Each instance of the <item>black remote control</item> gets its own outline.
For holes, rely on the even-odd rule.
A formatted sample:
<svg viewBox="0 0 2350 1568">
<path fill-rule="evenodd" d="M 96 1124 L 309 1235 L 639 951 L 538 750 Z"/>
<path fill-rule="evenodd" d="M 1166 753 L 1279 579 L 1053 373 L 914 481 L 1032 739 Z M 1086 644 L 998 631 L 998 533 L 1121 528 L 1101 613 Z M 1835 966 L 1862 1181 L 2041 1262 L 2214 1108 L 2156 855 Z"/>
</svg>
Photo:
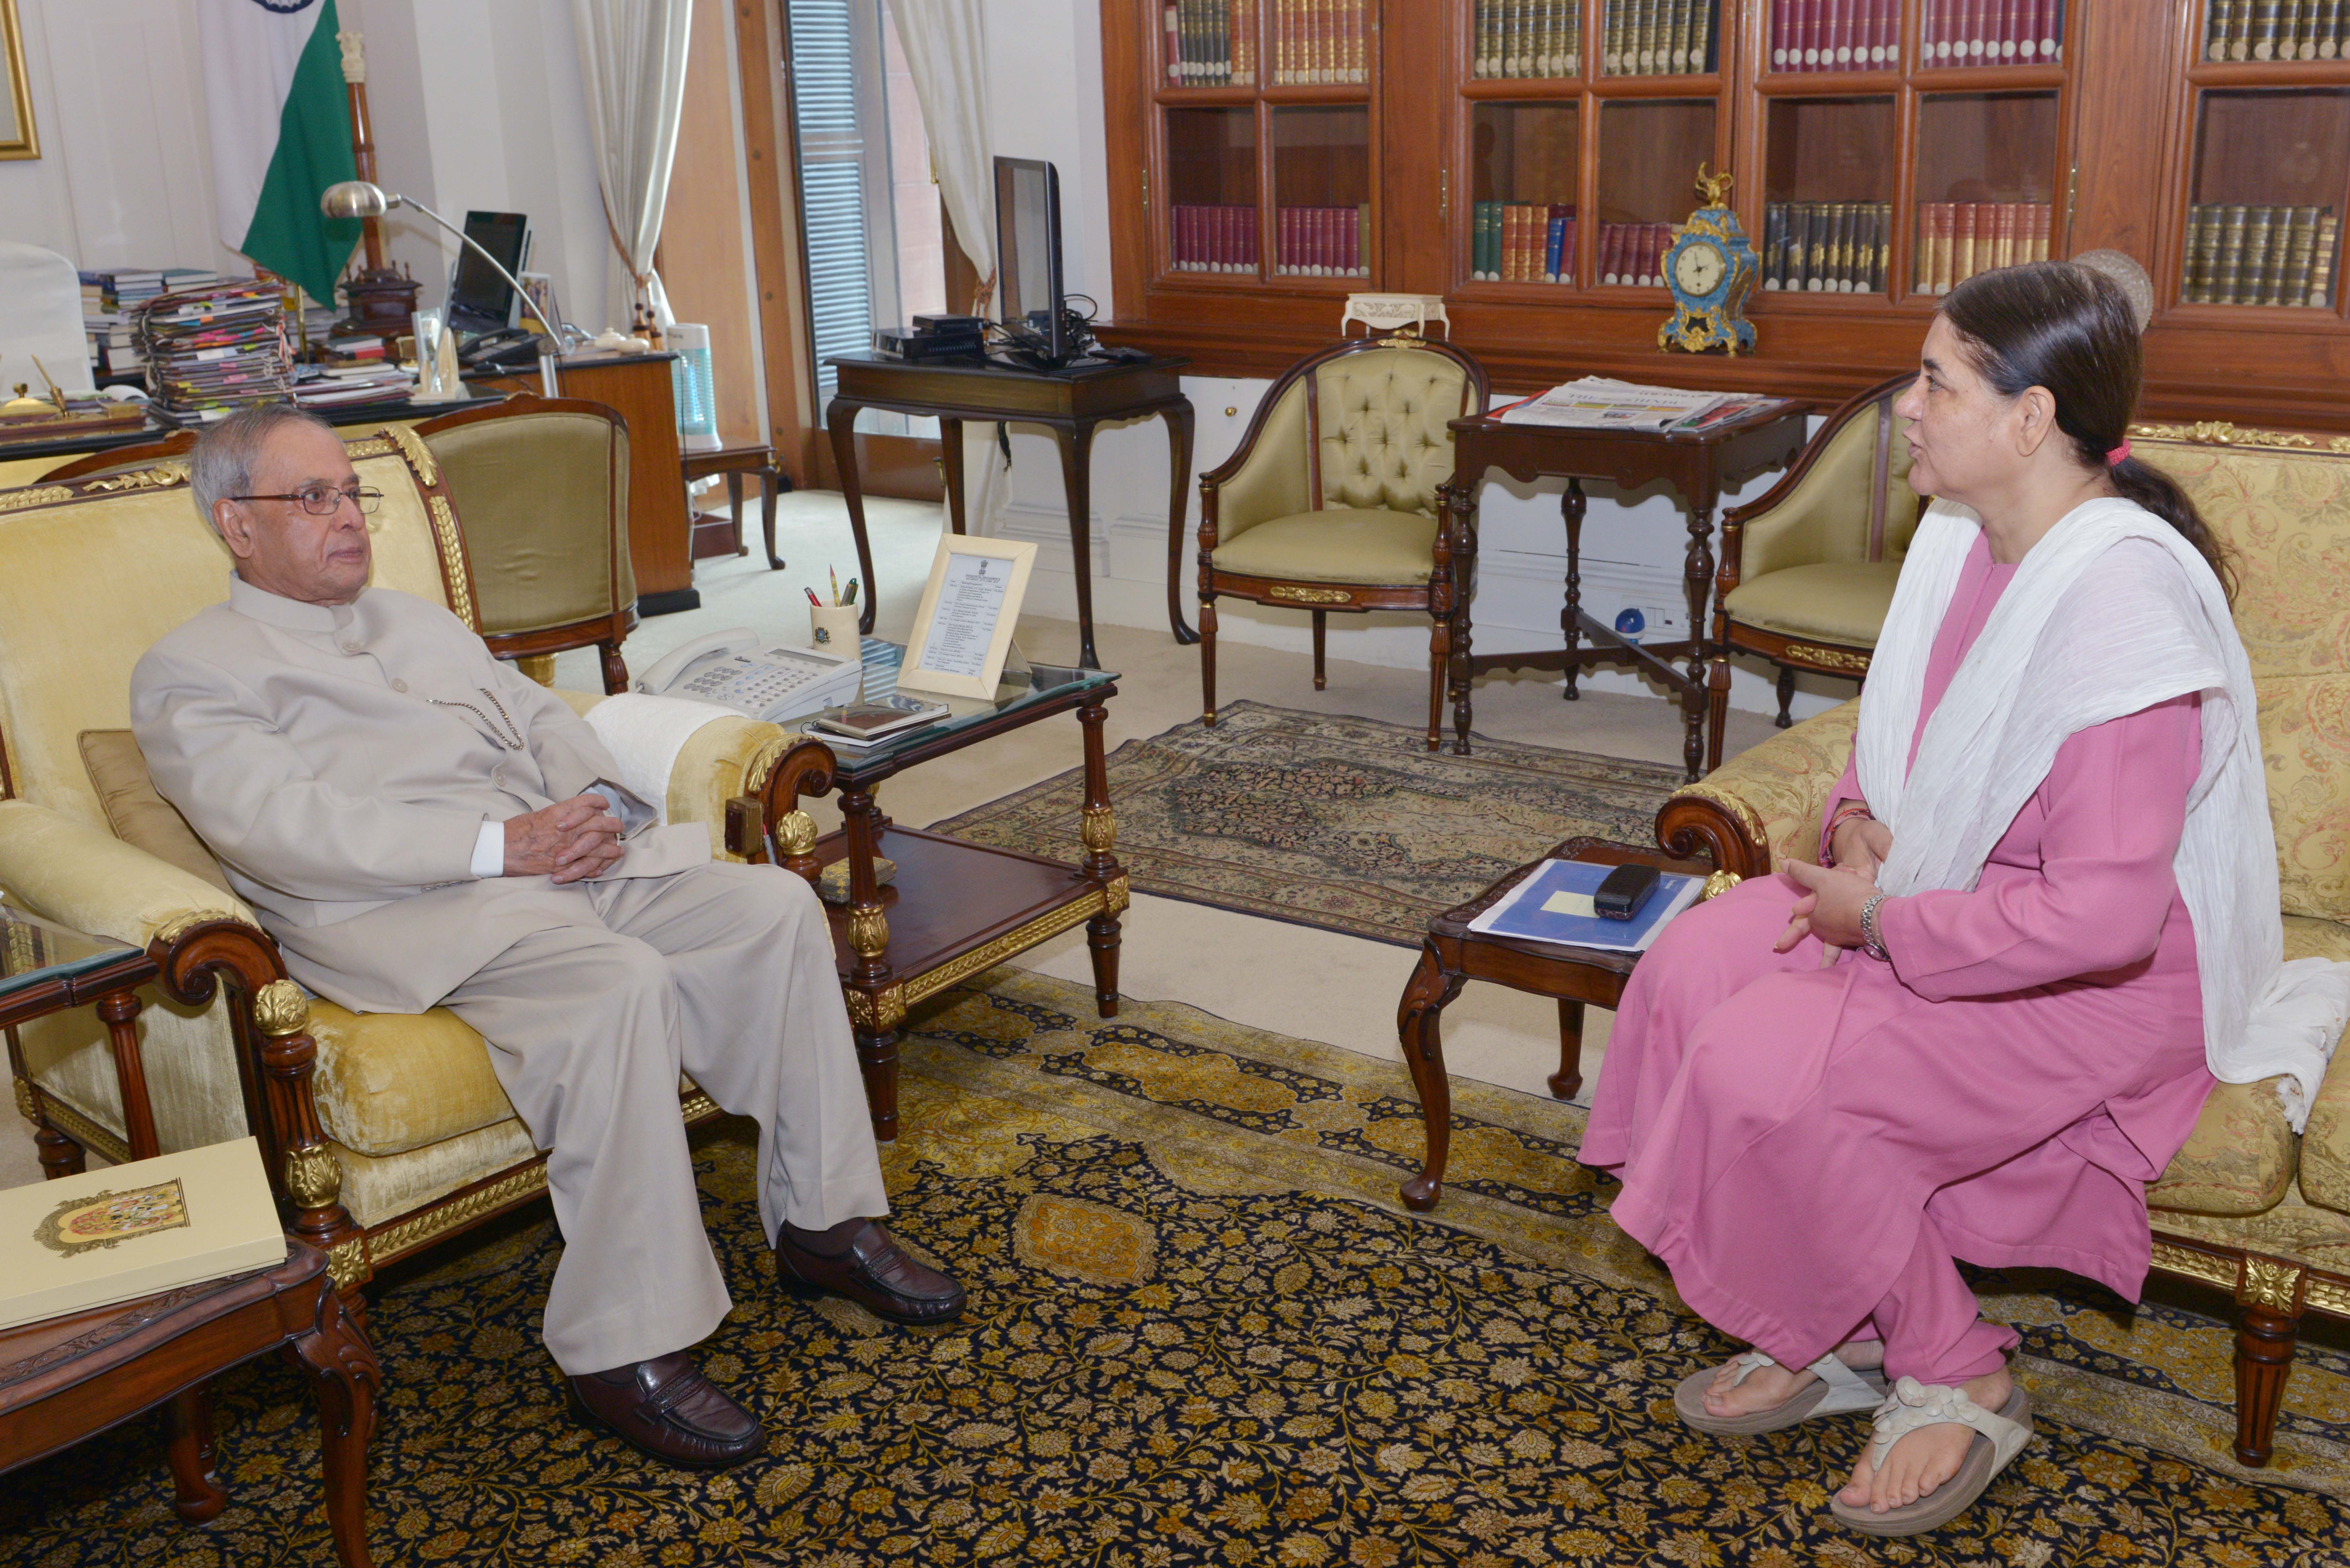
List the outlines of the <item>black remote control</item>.
<svg viewBox="0 0 2350 1568">
<path fill-rule="evenodd" d="M 1651 866 L 1629 864 L 1617 867 L 1604 878 L 1593 896 L 1594 909 L 1601 918 L 1627 921 L 1633 919 L 1659 886 L 1659 873 Z"/>
</svg>

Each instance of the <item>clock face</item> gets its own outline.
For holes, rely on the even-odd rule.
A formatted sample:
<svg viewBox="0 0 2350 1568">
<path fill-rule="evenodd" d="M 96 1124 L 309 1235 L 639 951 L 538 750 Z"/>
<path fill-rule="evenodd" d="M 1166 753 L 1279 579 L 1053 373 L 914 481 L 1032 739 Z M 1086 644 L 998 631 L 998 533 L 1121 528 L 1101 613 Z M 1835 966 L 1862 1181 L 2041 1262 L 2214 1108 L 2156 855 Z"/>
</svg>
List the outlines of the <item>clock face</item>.
<svg viewBox="0 0 2350 1568">
<path fill-rule="evenodd" d="M 1674 281 L 1685 296 L 1700 296 L 1710 294 L 1719 284 L 1729 268 L 1726 259 L 1721 249 L 1710 242 L 1696 241 L 1683 245 L 1674 262 Z"/>
</svg>

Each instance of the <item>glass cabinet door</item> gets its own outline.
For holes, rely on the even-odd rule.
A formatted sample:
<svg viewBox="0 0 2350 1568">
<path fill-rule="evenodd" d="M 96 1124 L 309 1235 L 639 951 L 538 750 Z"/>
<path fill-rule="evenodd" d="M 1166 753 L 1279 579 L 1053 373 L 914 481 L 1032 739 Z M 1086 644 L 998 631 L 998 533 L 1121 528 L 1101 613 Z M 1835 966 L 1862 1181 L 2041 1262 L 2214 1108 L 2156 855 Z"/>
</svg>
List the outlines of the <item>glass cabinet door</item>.
<svg viewBox="0 0 2350 1568">
<path fill-rule="evenodd" d="M 2350 181 L 2350 88 L 2276 90 L 2205 91 L 2199 101 L 2190 201 L 2187 214 L 2180 295 L 2186 303 L 2273 307 L 2333 306 L 2341 215 Z"/>
<path fill-rule="evenodd" d="M 1274 207 L 1273 269 L 1275 275 L 1357 278 L 1370 276 L 1369 258 L 1375 248 L 1370 219 L 1371 163 L 1367 109 L 1357 106 L 1275 107 L 1271 113 Z"/>
<path fill-rule="evenodd" d="M 1579 104 L 1567 101 L 1530 103 L 1481 102 L 1473 107 L 1471 125 L 1471 199 L 1469 276 L 1471 281 L 1573 285 L 1575 279 L 1577 249 L 1576 201 L 1580 167 Z"/>
<path fill-rule="evenodd" d="M 1760 286 L 1764 291 L 1884 294 L 1891 261 L 1897 119 L 1895 100 L 1890 95 L 1851 99 L 1773 99 L 1767 101 L 1762 181 L 1765 203 Z"/>
<path fill-rule="evenodd" d="M 1169 265 L 1171 271 L 1259 276 L 1261 247 L 1257 197 L 1257 140 L 1253 108 L 1170 109 L 1165 111 Z"/>
<path fill-rule="evenodd" d="M 1598 114 L 1600 137 L 1594 281 L 1598 285 L 1665 288 L 1660 264 L 1674 225 L 1684 222 L 1695 204 L 1694 180 L 1700 164 L 1718 164 L 1715 99 L 1617 99 L 1603 102 Z"/>
<path fill-rule="evenodd" d="M 2053 92 L 1925 94 L 1918 105 L 1915 243 L 1912 287 L 1919 294 L 1940 295 L 1980 272 L 2050 256 L 2060 134 L 2058 94 Z"/>
</svg>

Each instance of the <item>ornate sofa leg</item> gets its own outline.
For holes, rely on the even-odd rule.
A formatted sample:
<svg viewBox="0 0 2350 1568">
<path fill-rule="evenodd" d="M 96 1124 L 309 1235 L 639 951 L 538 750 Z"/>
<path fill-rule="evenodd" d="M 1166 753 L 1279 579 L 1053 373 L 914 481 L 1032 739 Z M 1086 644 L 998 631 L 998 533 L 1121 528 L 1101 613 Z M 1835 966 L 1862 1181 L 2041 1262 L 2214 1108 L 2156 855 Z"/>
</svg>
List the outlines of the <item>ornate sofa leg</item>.
<svg viewBox="0 0 2350 1568">
<path fill-rule="evenodd" d="M 1794 667 L 1783 665 L 1778 669 L 1777 680 L 1778 711 L 1774 720 L 1775 727 L 1783 730 L 1792 727 L 1792 700 L 1795 691 L 1796 672 Z"/>
<path fill-rule="evenodd" d="M 2304 1272 L 2300 1264 L 2247 1254 L 2237 1294 L 2240 1310 L 2235 1366 L 2237 1387 L 2238 1431 L 2233 1449 L 2238 1460 L 2248 1467 L 2264 1467 L 2272 1456 L 2274 1426 L 2295 1347 Z"/>
</svg>

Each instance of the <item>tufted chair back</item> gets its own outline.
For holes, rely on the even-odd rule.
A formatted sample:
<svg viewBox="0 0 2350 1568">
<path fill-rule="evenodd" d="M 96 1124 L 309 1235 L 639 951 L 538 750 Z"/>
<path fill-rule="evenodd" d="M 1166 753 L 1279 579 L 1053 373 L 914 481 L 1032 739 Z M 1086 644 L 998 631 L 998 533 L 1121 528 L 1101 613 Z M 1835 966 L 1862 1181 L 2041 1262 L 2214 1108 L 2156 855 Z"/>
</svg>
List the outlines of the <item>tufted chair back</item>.
<svg viewBox="0 0 2350 1568">
<path fill-rule="evenodd" d="M 1453 443 L 1448 422 L 1482 407 L 1483 396 L 1472 366 L 1443 344 L 1389 338 L 1374 347 L 1332 358 L 1317 366 L 1307 384 L 1313 453 L 1317 467 L 1316 508 L 1381 509 L 1436 515 L 1438 489 L 1452 475 Z"/>
</svg>

